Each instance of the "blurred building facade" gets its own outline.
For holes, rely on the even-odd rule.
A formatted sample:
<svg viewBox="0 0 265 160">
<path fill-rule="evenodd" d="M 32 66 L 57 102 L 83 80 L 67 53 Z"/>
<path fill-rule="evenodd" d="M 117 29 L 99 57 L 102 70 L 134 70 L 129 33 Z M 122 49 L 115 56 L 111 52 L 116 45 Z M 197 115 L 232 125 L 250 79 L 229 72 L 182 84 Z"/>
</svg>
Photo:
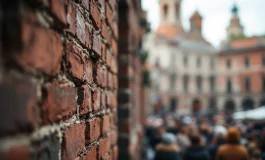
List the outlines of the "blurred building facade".
<svg viewBox="0 0 265 160">
<path fill-rule="evenodd" d="M 181 21 L 181 0 L 160 0 L 159 4 L 160 6 L 160 24 L 157 31 L 146 36 L 144 40 L 144 47 L 150 54 L 148 61 L 153 68 L 152 77 L 152 90 L 150 95 L 152 98 L 152 105 L 159 103 L 167 107 L 172 111 L 178 111 L 179 113 L 191 111 L 205 110 L 210 107 L 215 109 L 216 78 L 217 50 L 206 41 L 202 35 L 202 26 L 203 18 L 197 10 L 190 19 L 190 31 L 184 31 Z"/>
<path fill-rule="evenodd" d="M 265 36 L 247 38 L 244 34 L 244 28 L 241 23 L 238 14 L 239 10 L 236 4 L 232 7 L 231 12 L 232 16 L 227 29 L 226 39 L 222 42 L 219 50 L 210 45 L 202 36 L 202 28 L 203 18 L 197 10 L 190 18 L 190 31 L 184 31 L 181 21 L 181 0 L 159 0 L 160 10 L 160 24 L 157 30 L 144 37 L 144 48 L 148 51 L 150 56 L 148 60 L 152 73 L 151 106 L 155 106 L 155 110 L 165 106 L 171 111 L 179 113 L 185 113 L 193 111 L 231 111 L 251 109 L 265 104 L 264 94 L 265 88 L 264 68 L 265 64 Z"/>
<path fill-rule="evenodd" d="M 236 5 L 232 9 L 232 17 L 229 26 L 227 30 L 227 39 L 223 42 L 221 50 L 218 57 L 218 87 L 218 106 L 219 108 L 229 112 L 237 110 L 246 110 L 258 107 L 264 105 L 265 103 L 264 95 L 265 91 L 265 51 L 265 36 L 256 37 L 245 37 L 243 28 L 240 23 L 240 20 L 238 16 L 238 9 Z"/>
</svg>

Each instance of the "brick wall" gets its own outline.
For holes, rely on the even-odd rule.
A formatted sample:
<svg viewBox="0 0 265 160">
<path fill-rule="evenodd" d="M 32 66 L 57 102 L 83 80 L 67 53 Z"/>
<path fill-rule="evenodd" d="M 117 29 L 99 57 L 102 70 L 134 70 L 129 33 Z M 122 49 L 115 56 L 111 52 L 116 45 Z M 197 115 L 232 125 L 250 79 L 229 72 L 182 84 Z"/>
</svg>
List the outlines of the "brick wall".
<svg viewBox="0 0 265 160">
<path fill-rule="evenodd" d="M 59 159 L 66 160 L 74 159 L 78 160 L 95 159 L 117 159 L 118 153 L 118 148 L 116 144 L 118 137 L 118 131 L 116 126 L 117 118 L 117 98 L 118 79 L 117 75 L 118 69 L 117 61 L 118 19 L 118 8 L 117 1 L 112 0 L 1 0 L 0 13 L 1 26 L 0 85 L 0 159 L 11 160 L 26 160 L 30 159 L 53 160 Z"/>
<path fill-rule="evenodd" d="M 143 63 L 141 59 L 140 48 L 141 50 L 141 40 L 144 29 L 140 23 L 142 10 L 141 9 L 141 0 L 119 0 L 119 45 L 118 43 L 119 52 L 118 58 L 119 64 L 119 79 L 118 102 L 118 119 L 119 137 L 118 141 L 119 149 L 119 160 L 137 160 L 141 159 L 141 151 L 143 151 L 142 141 L 143 127 L 144 120 L 146 116 L 146 107 L 144 102 L 145 92 L 144 92 L 142 79 L 143 73 Z"/>
</svg>

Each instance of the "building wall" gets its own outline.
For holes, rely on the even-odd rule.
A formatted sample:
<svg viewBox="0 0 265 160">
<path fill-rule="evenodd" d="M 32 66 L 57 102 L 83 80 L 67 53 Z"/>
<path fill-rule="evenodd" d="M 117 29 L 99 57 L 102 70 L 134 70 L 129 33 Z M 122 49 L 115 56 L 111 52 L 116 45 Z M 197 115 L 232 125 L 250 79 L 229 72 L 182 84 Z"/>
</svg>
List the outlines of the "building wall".
<svg viewBox="0 0 265 160">
<path fill-rule="evenodd" d="M 0 159 L 6 160 L 21 159 L 25 160 L 32 159 L 60 159 L 64 160 L 77 159 L 117 159 L 118 153 L 117 141 L 118 133 L 116 122 L 117 118 L 117 44 L 118 40 L 117 29 L 117 3 L 113 0 L 93 0 L 89 1 L 63 0 L 40 0 L 36 1 L 30 0 L 16 0 L 12 1 L 2 0 L 1 5 L 1 28 L 1 52 L 0 56 L 1 64 L 0 89 L 0 115 L 1 119 L 0 126 Z"/>
<path fill-rule="evenodd" d="M 264 67 L 262 63 L 262 58 L 265 54 L 265 49 L 254 49 L 254 50 L 238 52 L 233 52 L 225 54 L 221 54 L 219 57 L 219 64 L 220 68 L 218 72 L 218 83 L 220 84 L 218 90 L 218 94 L 220 97 L 218 105 L 219 109 L 224 109 L 224 104 L 227 99 L 231 99 L 235 102 L 237 111 L 243 109 L 242 105 L 244 100 L 249 98 L 253 100 L 254 107 L 259 107 L 262 99 L 264 99 L 263 83 L 262 81 L 264 73 Z M 231 77 L 233 91 L 231 94 L 227 94 L 226 90 L 227 88 L 227 79 Z M 246 92 L 245 79 L 247 76 L 250 80 L 250 92 Z M 245 59 L 247 56 L 249 59 L 249 67 L 245 67 Z M 232 66 L 228 69 L 226 63 L 229 58 Z M 250 38 L 250 44 L 252 41 Z"/>
</svg>

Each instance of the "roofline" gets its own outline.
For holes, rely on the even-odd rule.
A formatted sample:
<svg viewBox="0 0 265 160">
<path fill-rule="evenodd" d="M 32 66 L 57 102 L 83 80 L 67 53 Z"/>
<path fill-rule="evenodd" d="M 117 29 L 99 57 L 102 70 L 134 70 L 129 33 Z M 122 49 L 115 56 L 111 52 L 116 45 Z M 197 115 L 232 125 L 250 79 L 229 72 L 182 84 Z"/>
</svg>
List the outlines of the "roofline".
<svg viewBox="0 0 265 160">
<path fill-rule="evenodd" d="M 226 51 L 223 51 L 219 52 L 219 55 L 223 55 L 234 54 L 243 54 L 249 52 L 264 50 L 265 50 L 265 46 L 257 46 L 255 47 L 242 48 L 238 49 L 230 49 Z"/>
</svg>

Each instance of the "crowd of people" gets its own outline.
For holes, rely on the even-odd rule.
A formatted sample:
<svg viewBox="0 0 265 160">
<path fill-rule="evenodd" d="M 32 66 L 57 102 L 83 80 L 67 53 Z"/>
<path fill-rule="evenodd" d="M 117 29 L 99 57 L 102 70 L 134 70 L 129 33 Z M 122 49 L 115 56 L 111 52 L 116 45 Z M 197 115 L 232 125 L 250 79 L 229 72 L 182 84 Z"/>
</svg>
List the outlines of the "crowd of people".
<svg viewBox="0 0 265 160">
<path fill-rule="evenodd" d="M 160 123 L 149 124 L 146 129 L 146 137 L 149 148 L 147 159 L 150 160 L 265 160 L 265 125 L 264 121 L 257 121 L 245 120 L 237 121 L 233 119 L 225 114 L 217 114 L 213 116 L 201 117 L 192 116 L 175 118 L 173 115 L 166 115 L 162 118 L 158 118 Z"/>
</svg>

